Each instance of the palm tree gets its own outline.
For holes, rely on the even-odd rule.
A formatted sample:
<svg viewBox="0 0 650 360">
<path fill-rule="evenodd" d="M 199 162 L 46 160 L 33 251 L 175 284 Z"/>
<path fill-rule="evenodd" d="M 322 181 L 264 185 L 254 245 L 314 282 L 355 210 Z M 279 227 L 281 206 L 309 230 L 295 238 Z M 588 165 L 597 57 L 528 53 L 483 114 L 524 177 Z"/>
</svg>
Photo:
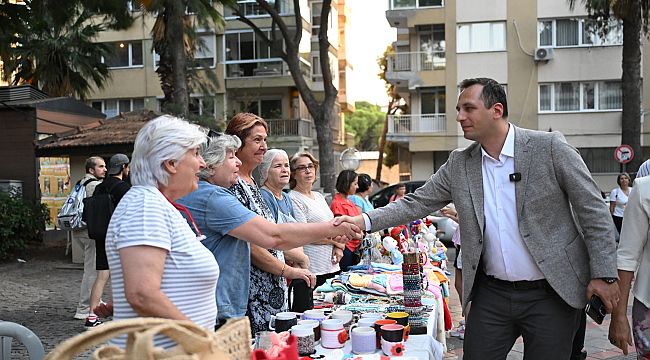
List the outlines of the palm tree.
<svg viewBox="0 0 650 360">
<path fill-rule="evenodd" d="M 28 16 L 23 24 L 25 31 L 15 34 L 14 45 L 7 51 L 9 55 L 3 58 L 8 73 L 15 72 L 12 84 L 29 83 L 37 86 L 51 96 L 72 96 L 84 100 L 89 94 L 93 85 L 101 89 L 109 77 L 109 70 L 102 60 L 112 55 L 111 49 L 105 44 L 92 42 L 105 27 L 91 21 L 94 14 L 79 5 L 71 7 L 65 17 L 42 1 L 30 1 L 24 6 Z"/>
<path fill-rule="evenodd" d="M 592 18 L 598 21 L 600 32 L 607 33 L 608 21 L 612 16 L 623 21 L 622 76 L 621 82 L 623 103 L 622 116 L 622 130 L 621 143 L 631 145 L 636 155 L 628 165 L 628 171 L 636 171 L 643 160 L 640 141 L 641 97 L 641 36 L 642 32 L 647 35 L 650 18 L 650 0 L 581 0 Z M 571 8 L 575 6 L 576 0 L 568 0 Z"/>
</svg>

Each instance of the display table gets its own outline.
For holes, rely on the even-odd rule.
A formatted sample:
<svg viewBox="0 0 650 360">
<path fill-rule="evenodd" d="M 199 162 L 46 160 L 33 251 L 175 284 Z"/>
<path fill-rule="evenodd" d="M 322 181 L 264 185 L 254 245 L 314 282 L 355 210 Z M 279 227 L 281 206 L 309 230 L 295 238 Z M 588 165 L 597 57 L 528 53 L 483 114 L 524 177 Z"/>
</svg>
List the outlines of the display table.
<svg viewBox="0 0 650 360">
<path fill-rule="evenodd" d="M 443 344 L 435 339 L 435 335 L 437 331 L 438 310 L 434 310 L 429 313 L 429 317 L 427 323 L 427 334 L 419 335 L 410 335 L 408 339 L 405 343 L 405 348 L 404 355 L 400 357 L 392 357 L 395 359 L 400 359 L 407 360 L 411 359 L 434 360 L 443 360 L 444 348 Z M 348 340 L 342 349 L 325 349 L 318 343 L 315 348 L 317 355 L 325 355 L 327 359 L 329 355 L 334 355 L 335 352 L 342 351 L 344 355 L 352 353 L 352 349 L 351 340 Z M 377 358 L 374 356 L 365 355 L 361 358 L 372 359 Z M 374 353 L 378 355 L 383 355 L 382 350 L 378 350 Z M 341 357 L 332 356 L 340 360 Z"/>
</svg>

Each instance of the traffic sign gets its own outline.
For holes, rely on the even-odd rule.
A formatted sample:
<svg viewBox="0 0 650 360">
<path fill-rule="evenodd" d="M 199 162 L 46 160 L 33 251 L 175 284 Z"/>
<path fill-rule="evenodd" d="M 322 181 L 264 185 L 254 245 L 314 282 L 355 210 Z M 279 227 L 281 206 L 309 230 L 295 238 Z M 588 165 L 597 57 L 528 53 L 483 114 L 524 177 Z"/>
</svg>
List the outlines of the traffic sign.
<svg viewBox="0 0 650 360">
<path fill-rule="evenodd" d="M 634 157 L 634 152 L 631 146 L 623 144 L 617 147 L 614 154 L 616 161 L 622 164 L 625 164 L 630 162 Z"/>
</svg>

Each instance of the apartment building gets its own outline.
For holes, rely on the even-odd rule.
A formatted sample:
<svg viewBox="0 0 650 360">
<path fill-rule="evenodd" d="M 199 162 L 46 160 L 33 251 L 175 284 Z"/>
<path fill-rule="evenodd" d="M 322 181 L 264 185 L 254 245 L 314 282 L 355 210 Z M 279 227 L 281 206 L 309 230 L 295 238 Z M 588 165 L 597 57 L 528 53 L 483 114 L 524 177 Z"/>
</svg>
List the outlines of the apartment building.
<svg viewBox="0 0 650 360">
<path fill-rule="evenodd" d="M 254 113 L 264 118 L 269 124 L 269 147 L 284 148 L 289 154 L 306 149 L 317 154 L 317 141 L 313 121 L 294 83 L 286 63 L 246 24 L 238 20 L 231 9 L 222 9 L 226 25 L 222 31 L 213 26 L 198 30 L 203 46 L 194 54 L 198 77 L 205 79 L 211 78 L 210 84 L 212 88 L 208 91 L 194 90 L 190 96 L 190 111 L 195 114 L 214 118 L 215 124 L 224 123 L 235 113 L 244 111 Z M 122 31 L 106 31 L 98 41 L 111 43 L 118 55 L 111 62 L 112 81 L 103 89 L 96 89 L 90 97 L 90 104 L 110 117 L 120 112 L 146 108 L 158 110 L 163 96 L 156 70 L 158 58 L 152 49 L 151 32 L 155 19 L 152 15 L 134 7 L 137 18 L 132 27 Z M 301 70 L 317 97 L 322 96 L 323 86 L 319 66 L 311 66 L 318 63 L 318 47 L 316 35 L 320 26 L 327 25 L 330 45 L 330 59 L 335 85 L 339 88 L 340 98 L 345 106 L 339 108 L 339 114 L 350 110 L 345 95 L 345 82 L 339 83 L 340 76 L 339 63 L 339 44 L 345 37 L 345 16 L 340 24 L 339 8 L 345 13 L 345 1 L 333 2 L 332 13 L 327 24 L 320 24 L 320 0 L 300 0 L 302 35 L 300 46 Z M 253 0 L 239 0 L 239 11 L 270 36 L 272 25 L 271 17 Z M 291 31 L 297 31 L 293 0 L 278 0 L 279 12 Z M 344 146 L 343 116 L 339 116 L 332 124 L 335 147 L 339 152 Z"/>
<path fill-rule="evenodd" d="M 478 2 L 469 0 L 388 0 L 387 22 L 397 29 L 397 39 L 393 44 L 394 54 L 390 55 L 387 79 L 397 87 L 409 106 L 409 114 L 392 116 L 389 121 L 388 140 L 398 143 L 401 179 L 426 179 L 445 162 L 450 151 L 468 145 L 457 122 L 455 108 L 460 80 L 472 77 L 491 77 L 503 84 L 508 95 L 509 121 L 518 126 L 546 131 L 551 130 L 562 132 L 570 143 L 578 148 L 602 190 L 607 191 L 615 187 L 616 174 L 621 170 L 614 158 L 614 150 L 621 142 L 621 89 L 622 25 L 614 20 L 606 36 L 594 31 L 594 23 L 588 19 L 586 11 L 578 1 L 574 10 L 570 10 L 567 0 L 487 0 Z M 648 154 L 649 128 L 642 119 L 642 144 Z M 647 78 L 648 66 L 643 58 L 642 78 Z M 644 37 L 642 53 L 650 51 L 650 44 Z M 650 109 L 650 99 L 644 96 L 642 109 Z M 644 81 L 642 93 L 648 93 L 649 82 Z"/>
</svg>

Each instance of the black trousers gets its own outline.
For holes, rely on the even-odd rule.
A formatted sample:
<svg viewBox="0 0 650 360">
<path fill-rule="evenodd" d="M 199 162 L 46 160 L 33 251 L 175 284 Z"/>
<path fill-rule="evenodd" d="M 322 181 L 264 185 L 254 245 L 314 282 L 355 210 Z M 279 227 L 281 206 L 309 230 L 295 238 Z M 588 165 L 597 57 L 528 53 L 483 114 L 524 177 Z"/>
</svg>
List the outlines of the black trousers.
<svg viewBox="0 0 650 360">
<path fill-rule="evenodd" d="M 566 304 L 544 280 L 532 283 L 531 286 L 515 287 L 510 283 L 499 280 L 493 280 L 482 274 L 477 274 L 471 308 L 466 320 L 466 327 L 464 345 L 464 360 L 504 360 L 519 336 L 524 338 L 524 360 L 570 359 L 572 349 L 572 345 L 579 323 L 581 311 Z"/>
</svg>

